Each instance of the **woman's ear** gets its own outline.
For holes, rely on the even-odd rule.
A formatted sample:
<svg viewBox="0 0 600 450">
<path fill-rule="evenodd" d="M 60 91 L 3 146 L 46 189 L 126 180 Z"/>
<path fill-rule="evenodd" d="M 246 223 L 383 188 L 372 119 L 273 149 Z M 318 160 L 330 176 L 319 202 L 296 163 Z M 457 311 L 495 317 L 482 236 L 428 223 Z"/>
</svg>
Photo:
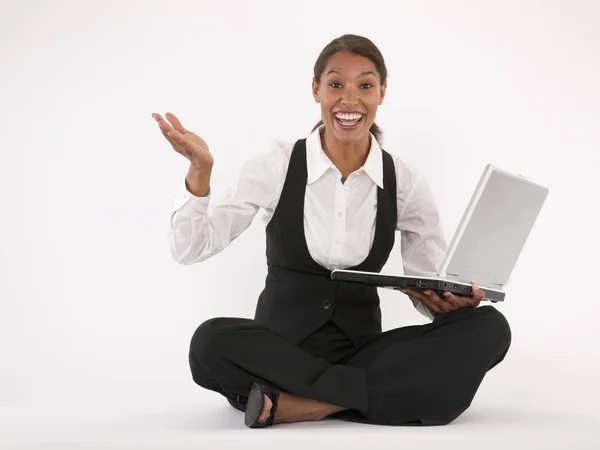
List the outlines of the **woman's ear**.
<svg viewBox="0 0 600 450">
<path fill-rule="evenodd" d="M 312 90 L 313 96 L 316 102 L 318 103 L 320 102 L 319 97 L 319 87 L 317 83 L 315 78 L 313 76 L 312 85 Z"/>
<path fill-rule="evenodd" d="M 384 84 L 381 87 L 380 94 L 381 96 L 380 101 L 380 105 L 382 104 L 384 99 L 387 87 L 387 79 Z"/>
</svg>

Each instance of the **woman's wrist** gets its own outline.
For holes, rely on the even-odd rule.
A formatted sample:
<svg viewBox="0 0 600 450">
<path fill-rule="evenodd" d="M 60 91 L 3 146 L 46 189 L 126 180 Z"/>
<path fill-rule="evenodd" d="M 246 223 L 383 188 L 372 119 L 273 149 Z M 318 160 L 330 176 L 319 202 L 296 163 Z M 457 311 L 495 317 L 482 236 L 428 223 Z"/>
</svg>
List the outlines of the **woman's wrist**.
<svg viewBox="0 0 600 450">
<path fill-rule="evenodd" d="M 185 180 L 186 187 L 190 193 L 197 197 L 205 197 L 208 195 L 210 187 L 210 182 L 211 174 L 212 170 L 208 170 L 198 171 L 191 165 Z"/>
</svg>

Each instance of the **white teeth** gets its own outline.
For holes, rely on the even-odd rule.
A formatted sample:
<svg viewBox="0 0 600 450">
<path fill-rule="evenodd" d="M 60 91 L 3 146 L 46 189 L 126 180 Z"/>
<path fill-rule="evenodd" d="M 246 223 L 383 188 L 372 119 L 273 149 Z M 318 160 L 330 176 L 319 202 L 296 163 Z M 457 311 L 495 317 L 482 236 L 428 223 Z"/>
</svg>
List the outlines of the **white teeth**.
<svg viewBox="0 0 600 450">
<path fill-rule="evenodd" d="M 358 113 L 351 114 L 345 113 L 336 113 L 335 116 L 340 119 L 345 120 L 352 121 L 356 121 L 362 118 L 362 114 Z"/>
</svg>

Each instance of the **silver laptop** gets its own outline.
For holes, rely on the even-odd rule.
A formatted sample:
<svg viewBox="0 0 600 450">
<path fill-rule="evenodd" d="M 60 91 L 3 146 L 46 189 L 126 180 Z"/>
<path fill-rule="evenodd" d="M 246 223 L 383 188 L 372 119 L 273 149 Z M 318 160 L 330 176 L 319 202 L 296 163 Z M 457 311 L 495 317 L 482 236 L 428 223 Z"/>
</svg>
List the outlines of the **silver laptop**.
<svg viewBox="0 0 600 450">
<path fill-rule="evenodd" d="M 515 175 L 488 164 L 485 168 L 438 270 L 434 276 L 394 275 L 338 269 L 332 271 L 331 278 L 335 280 L 364 283 L 392 289 L 432 290 L 440 294 L 445 291 L 458 295 L 471 296 L 471 281 L 475 282 L 485 293 L 484 299 L 493 302 L 504 301 L 506 285 L 547 196 L 548 188 L 532 182 L 519 175 Z"/>
</svg>

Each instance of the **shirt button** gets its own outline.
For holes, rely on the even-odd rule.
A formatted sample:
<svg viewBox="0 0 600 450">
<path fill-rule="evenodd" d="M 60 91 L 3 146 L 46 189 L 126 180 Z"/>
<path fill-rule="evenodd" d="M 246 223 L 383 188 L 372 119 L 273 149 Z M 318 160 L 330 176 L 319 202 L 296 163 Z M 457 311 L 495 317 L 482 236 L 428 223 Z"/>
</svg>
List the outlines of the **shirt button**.
<svg viewBox="0 0 600 450">
<path fill-rule="evenodd" d="M 324 300 L 322 304 L 324 310 L 330 310 L 332 305 L 331 301 L 328 300 Z"/>
<path fill-rule="evenodd" d="M 338 217 L 342 217 L 343 216 L 343 212 L 338 212 Z"/>
</svg>

